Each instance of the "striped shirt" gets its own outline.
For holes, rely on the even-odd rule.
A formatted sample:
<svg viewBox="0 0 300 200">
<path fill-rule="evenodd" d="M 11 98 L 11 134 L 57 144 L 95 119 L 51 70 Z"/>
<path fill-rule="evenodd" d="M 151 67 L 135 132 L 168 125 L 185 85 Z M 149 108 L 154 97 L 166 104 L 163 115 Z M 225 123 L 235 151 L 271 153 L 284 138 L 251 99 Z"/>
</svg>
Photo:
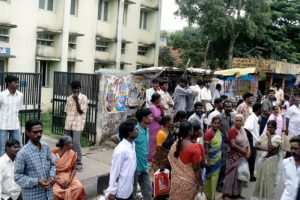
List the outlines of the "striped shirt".
<svg viewBox="0 0 300 200">
<path fill-rule="evenodd" d="M 18 153 L 16 158 L 15 171 L 15 180 L 17 184 L 21 186 L 22 190 L 22 194 L 23 200 L 53 200 L 53 188 L 46 189 L 38 184 L 38 179 L 48 180 L 52 175 L 55 179 L 56 175 L 55 163 L 51 161 L 51 153 L 49 148 L 47 144 L 41 141 L 41 149 L 39 150 L 37 146 L 35 146 L 30 140 Z"/>
<path fill-rule="evenodd" d="M 20 128 L 19 118 L 18 113 L 19 115 L 19 111 L 22 107 L 23 103 L 23 94 L 17 90 L 14 94 L 10 93 L 8 89 L 7 89 L 0 93 L 0 129 L 3 130 L 16 130 Z"/>
<path fill-rule="evenodd" d="M 73 95 L 69 96 L 65 107 L 65 111 L 67 114 L 65 122 L 65 130 L 82 131 L 83 131 L 85 125 L 86 119 L 86 115 L 88 104 L 88 100 L 86 96 L 80 93 L 78 97 L 79 101 L 80 107 L 83 112 L 81 115 L 78 113 L 75 100 L 73 99 Z"/>
</svg>

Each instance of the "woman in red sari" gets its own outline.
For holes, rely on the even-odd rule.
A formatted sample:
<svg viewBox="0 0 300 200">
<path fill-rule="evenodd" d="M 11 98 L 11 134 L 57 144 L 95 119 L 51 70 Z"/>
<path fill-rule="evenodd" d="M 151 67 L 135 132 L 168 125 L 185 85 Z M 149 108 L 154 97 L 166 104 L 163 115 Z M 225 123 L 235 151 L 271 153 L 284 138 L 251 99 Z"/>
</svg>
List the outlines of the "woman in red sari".
<svg viewBox="0 0 300 200">
<path fill-rule="evenodd" d="M 68 136 L 62 136 L 56 145 L 60 149 L 53 150 L 52 152 L 56 158 L 56 182 L 54 186 L 54 200 L 83 200 L 85 194 L 84 189 L 82 185 L 79 180 L 75 177 L 76 169 L 76 163 L 77 155 L 72 149 L 72 138 Z"/>
</svg>

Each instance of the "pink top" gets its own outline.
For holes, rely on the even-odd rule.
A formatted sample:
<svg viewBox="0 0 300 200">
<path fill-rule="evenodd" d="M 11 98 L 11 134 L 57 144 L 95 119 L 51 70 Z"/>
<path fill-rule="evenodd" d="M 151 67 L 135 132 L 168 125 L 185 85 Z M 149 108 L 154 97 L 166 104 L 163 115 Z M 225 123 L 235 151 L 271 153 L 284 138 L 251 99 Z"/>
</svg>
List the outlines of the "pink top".
<svg viewBox="0 0 300 200">
<path fill-rule="evenodd" d="M 268 121 L 273 120 L 275 120 L 277 124 L 277 127 L 275 131 L 276 135 L 277 135 L 281 136 L 283 128 L 283 119 L 281 115 L 282 114 L 280 114 L 276 116 L 275 115 L 273 112 L 269 117 Z M 267 129 L 267 124 L 264 129 L 264 132 L 262 133 L 266 133 Z"/>
</svg>

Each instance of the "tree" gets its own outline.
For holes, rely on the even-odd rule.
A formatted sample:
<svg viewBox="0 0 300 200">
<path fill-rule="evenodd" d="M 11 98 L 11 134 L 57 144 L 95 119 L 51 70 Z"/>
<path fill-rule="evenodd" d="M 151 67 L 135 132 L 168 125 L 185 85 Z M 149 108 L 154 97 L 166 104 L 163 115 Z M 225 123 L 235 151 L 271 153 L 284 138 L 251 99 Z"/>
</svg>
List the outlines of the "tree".
<svg viewBox="0 0 300 200">
<path fill-rule="evenodd" d="M 171 48 L 166 46 L 167 47 L 161 47 L 159 53 L 159 65 L 162 66 L 174 66 L 175 64 L 175 59 L 176 58 L 172 57 L 171 52 Z"/>
<path fill-rule="evenodd" d="M 197 25 L 201 30 L 205 39 L 207 40 L 207 49 L 211 41 L 214 41 L 222 39 L 229 39 L 228 49 L 227 52 L 228 62 L 227 67 L 231 67 L 233 58 L 235 44 L 240 34 L 243 33 L 252 38 L 257 35 L 260 35 L 264 33 L 266 25 L 270 22 L 270 8 L 267 0 L 176 0 L 176 2 L 179 6 L 178 14 L 185 18 L 187 18 L 189 22 Z"/>
</svg>

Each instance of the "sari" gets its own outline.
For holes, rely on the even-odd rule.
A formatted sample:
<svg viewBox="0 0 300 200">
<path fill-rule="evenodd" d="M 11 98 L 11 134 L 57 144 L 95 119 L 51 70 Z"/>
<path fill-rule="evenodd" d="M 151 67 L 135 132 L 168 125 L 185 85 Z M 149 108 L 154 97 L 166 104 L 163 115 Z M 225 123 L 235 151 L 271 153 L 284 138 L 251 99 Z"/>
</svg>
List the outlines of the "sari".
<svg viewBox="0 0 300 200">
<path fill-rule="evenodd" d="M 149 128 L 149 147 L 148 158 L 148 162 L 152 162 L 152 158 L 154 153 L 155 146 L 155 142 L 158 131 L 162 128 L 158 121 L 155 119 L 153 119 L 150 124 L 148 128 Z M 153 104 L 152 103 L 149 107 L 150 111 L 151 110 L 153 118 L 159 117 L 163 115 L 162 114 L 160 107 L 157 106 Z"/>
<path fill-rule="evenodd" d="M 171 183 L 169 199 L 172 200 L 193 200 L 195 197 L 197 193 L 197 182 L 194 171 L 192 167 L 192 163 L 188 164 L 184 164 L 181 160 L 182 159 L 174 157 L 174 153 L 176 150 L 177 142 L 175 142 L 172 146 L 168 155 L 168 158 L 172 169 L 171 178 Z"/>
<path fill-rule="evenodd" d="M 255 199 L 264 200 L 272 200 L 274 196 L 274 188 L 276 187 L 279 177 L 279 165 L 281 158 L 282 154 L 281 149 L 282 151 L 282 140 L 280 136 L 276 135 L 272 135 L 271 138 L 271 142 L 273 146 L 277 148 L 277 154 L 269 156 L 267 151 L 257 151 L 257 155 L 255 175 L 257 179 L 254 189 L 252 200 L 257 200 Z M 266 134 L 264 133 L 259 139 L 260 145 L 265 148 L 267 148 L 268 144 L 268 138 Z"/>
<path fill-rule="evenodd" d="M 222 134 L 220 130 L 217 130 L 212 138 L 209 142 L 208 147 L 208 155 L 207 162 L 208 166 L 206 168 L 206 176 L 205 189 L 205 193 L 208 199 L 215 199 L 216 190 L 220 171 L 221 165 L 221 154 L 222 138 Z M 205 141 L 207 142 L 206 138 Z"/>
<path fill-rule="evenodd" d="M 226 169 L 224 183 L 223 190 L 223 194 L 230 195 L 230 196 L 235 195 L 241 195 L 242 190 L 243 186 L 243 182 L 238 180 L 238 168 L 240 164 L 244 161 L 245 157 L 234 149 L 229 146 L 227 150 L 227 156 Z M 229 132 L 229 140 L 236 139 L 236 144 L 240 147 L 245 150 L 249 147 L 249 143 L 247 135 L 245 130 L 242 126 L 241 129 L 239 130 L 235 129 L 237 128 L 232 128 Z"/>
<path fill-rule="evenodd" d="M 84 198 L 85 192 L 83 187 L 79 180 L 74 176 L 74 177 L 68 188 L 64 189 L 58 184 L 63 182 L 69 179 L 71 175 L 74 165 L 76 165 L 77 154 L 72 150 L 68 150 L 70 151 L 65 152 L 62 157 L 59 158 L 56 162 L 56 182 L 53 188 L 54 188 L 54 199 L 57 200 L 83 200 Z"/>
</svg>

